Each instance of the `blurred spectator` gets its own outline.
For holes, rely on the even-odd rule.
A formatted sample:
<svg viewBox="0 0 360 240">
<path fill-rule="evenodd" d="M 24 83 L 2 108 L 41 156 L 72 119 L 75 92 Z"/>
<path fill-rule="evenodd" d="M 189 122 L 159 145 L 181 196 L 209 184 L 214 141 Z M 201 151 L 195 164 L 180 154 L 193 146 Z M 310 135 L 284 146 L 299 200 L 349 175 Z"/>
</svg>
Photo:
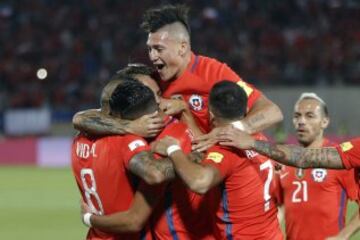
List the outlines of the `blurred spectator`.
<svg viewBox="0 0 360 240">
<path fill-rule="evenodd" d="M 142 14 L 147 8 L 154 6 L 154 1 L 146 0 L 123 1 L 107 0 L 68 0 L 58 1 L 42 0 L 8 1 L 4 0 L 0 5 L 0 108 L 14 108 L 51 106 L 56 110 L 74 111 L 90 107 L 97 107 L 99 91 L 111 74 L 129 62 L 141 61 L 147 63 L 146 37 L 139 28 Z M 191 7 L 192 43 L 196 53 L 215 57 L 229 64 L 247 81 L 259 85 L 331 85 L 360 84 L 360 2 L 355 0 L 291 0 L 287 1 L 249 0 L 188 0 L 183 2 Z M 44 80 L 37 79 L 36 73 L 39 68 L 46 68 L 48 75 Z M 169 1 L 175 3 L 180 1 Z"/>
</svg>

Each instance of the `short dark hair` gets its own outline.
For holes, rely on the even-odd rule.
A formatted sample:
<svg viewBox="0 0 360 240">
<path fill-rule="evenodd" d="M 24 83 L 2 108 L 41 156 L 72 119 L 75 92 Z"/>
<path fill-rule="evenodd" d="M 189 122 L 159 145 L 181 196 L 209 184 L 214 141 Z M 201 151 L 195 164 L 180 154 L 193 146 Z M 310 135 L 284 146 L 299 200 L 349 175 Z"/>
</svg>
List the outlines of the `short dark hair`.
<svg viewBox="0 0 360 240">
<path fill-rule="evenodd" d="M 131 120 L 133 120 L 147 114 L 154 112 L 158 108 L 158 104 L 156 102 L 154 94 L 150 89 L 143 84 L 138 81 L 124 81 L 116 87 L 112 94 L 109 102 L 110 104 L 111 113 L 119 114 L 121 118 Z"/>
<path fill-rule="evenodd" d="M 145 12 L 143 16 L 143 21 L 141 25 L 142 29 L 144 29 L 147 33 L 151 33 L 155 32 L 164 26 L 172 23 L 179 22 L 185 27 L 190 36 L 190 27 L 188 21 L 188 15 L 189 9 L 186 5 L 182 5 L 178 4 L 179 5 L 165 5 L 155 8 L 150 9 Z"/>
<path fill-rule="evenodd" d="M 122 77 L 127 77 L 129 76 L 133 78 L 135 74 L 136 75 L 146 75 L 152 77 L 154 77 L 156 72 L 153 68 L 141 63 L 129 63 L 126 67 L 120 70 L 118 70 L 114 76 L 112 76 L 110 80 L 116 80 L 124 78 Z"/>
<path fill-rule="evenodd" d="M 247 95 L 245 91 L 237 84 L 228 80 L 224 80 L 214 85 L 210 92 L 209 101 L 211 110 L 216 117 L 218 117 L 229 120 L 234 120 L 244 116 L 246 114 L 247 106 Z"/>
</svg>

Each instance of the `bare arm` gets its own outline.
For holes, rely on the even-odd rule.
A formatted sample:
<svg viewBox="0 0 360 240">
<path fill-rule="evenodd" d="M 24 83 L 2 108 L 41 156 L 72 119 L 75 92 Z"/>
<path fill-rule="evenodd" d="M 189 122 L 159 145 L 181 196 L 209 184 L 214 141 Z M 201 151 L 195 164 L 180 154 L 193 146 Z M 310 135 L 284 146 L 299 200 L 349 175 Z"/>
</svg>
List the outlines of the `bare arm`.
<svg viewBox="0 0 360 240">
<path fill-rule="evenodd" d="M 258 141 L 248 134 L 242 131 L 229 127 L 219 132 L 217 136 L 220 145 L 229 146 L 241 149 L 252 149 L 263 155 L 265 155 L 274 160 L 287 165 L 302 168 L 323 168 L 344 169 L 344 167 L 341 158 L 335 147 L 315 148 L 306 148 L 295 146 L 274 144 L 264 141 Z"/>
<path fill-rule="evenodd" d="M 283 145 L 272 144 L 268 142 L 262 141 L 255 141 L 252 149 L 277 161 L 286 165 L 288 165 L 303 168 L 323 168 L 344 169 L 341 158 L 337 151 L 335 147 L 319 148 L 305 148 L 297 146 Z"/>
<path fill-rule="evenodd" d="M 218 184 L 223 179 L 218 170 L 211 166 L 205 166 L 195 163 L 197 162 L 193 160 L 198 158 L 203 155 L 193 153 L 191 158 L 185 154 L 182 150 L 179 150 L 174 152 L 169 156 L 173 162 L 175 170 L 177 174 L 192 191 L 202 194 L 206 193 L 209 189 Z M 167 137 L 155 142 L 152 146 L 153 150 L 159 154 L 166 155 L 168 147 L 172 145 L 178 145 L 177 140 L 171 137 Z"/>
<path fill-rule="evenodd" d="M 131 207 L 127 211 L 119 212 L 113 214 L 102 216 L 92 215 L 90 219 L 92 226 L 106 232 L 116 233 L 127 232 L 139 232 L 143 228 L 156 204 L 162 195 L 157 191 L 153 192 L 152 188 L 147 188 L 143 187 L 138 190 L 135 194 Z M 83 205 L 82 209 L 82 213 L 84 214 L 89 211 L 85 210 Z"/>
<path fill-rule="evenodd" d="M 113 117 L 97 109 L 92 109 L 76 113 L 73 118 L 73 125 L 77 130 L 82 131 L 91 135 L 110 135 L 119 134 L 121 135 L 129 133 L 145 137 L 154 137 L 163 129 L 164 125 L 163 120 L 159 117 L 157 113 L 142 116 L 138 119 L 132 121 L 116 118 Z"/>
<path fill-rule="evenodd" d="M 263 95 L 254 103 L 254 104 L 246 116 L 242 121 L 244 125 L 247 132 L 251 134 L 256 133 L 262 131 L 279 122 L 283 120 L 283 114 L 278 106 Z"/>
<path fill-rule="evenodd" d="M 76 113 L 73 117 L 73 124 L 74 128 L 80 131 L 85 132 L 91 135 L 105 135 L 120 134 L 124 134 L 128 132 L 126 130 L 129 125 L 130 121 L 124 120 L 116 119 L 107 114 L 105 114 L 99 109 L 91 109 L 83 111 Z"/>
<path fill-rule="evenodd" d="M 135 174 L 149 184 L 156 184 L 175 178 L 175 173 L 174 169 L 173 164 L 168 158 L 160 159 L 155 159 L 152 153 L 147 151 L 144 151 L 137 154 L 130 160 L 129 167 L 130 171 Z"/>
</svg>

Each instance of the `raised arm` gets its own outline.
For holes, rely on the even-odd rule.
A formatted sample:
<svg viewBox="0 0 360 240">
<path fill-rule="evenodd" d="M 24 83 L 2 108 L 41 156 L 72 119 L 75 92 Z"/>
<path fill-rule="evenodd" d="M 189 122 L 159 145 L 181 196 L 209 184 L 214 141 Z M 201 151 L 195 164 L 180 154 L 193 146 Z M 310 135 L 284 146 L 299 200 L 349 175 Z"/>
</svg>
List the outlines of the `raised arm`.
<svg viewBox="0 0 360 240">
<path fill-rule="evenodd" d="M 90 135 L 113 135 L 118 134 L 122 135 L 128 133 L 138 135 L 144 137 L 154 137 L 161 131 L 164 126 L 163 120 L 159 117 L 157 113 L 142 116 L 141 118 L 131 121 L 112 117 L 108 114 L 106 114 L 99 109 L 91 109 L 76 113 L 73 118 L 73 122 L 74 128 L 78 130 L 89 134 Z"/>
<path fill-rule="evenodd" d="M 262 131 L 279 122 L 283 120 L 283 114 L 278 106 L 263 95 L 256 100 L 253 106 L 242 121 L 244 126 L 244 130 L 250 134 L 253 134 Z"/>
<path fill-rule="evenodd" d="M 218 170 L 211 166 L 201 165 L 196 163 L 182 151 L 178 144 L 177 140 L 171 137 L 166 137 L 156 142 L 152 145 L 153 151 L 163 155 L 168 155 L 171 159 L 174 165 L 175 170 L 178 175 L 191 190 L 198 193 L 203 194 L 207 192 L 211 188 L 223 180 Z M 198 155 L 193 154 L 193 158 L 198 158 L 202 155 L 198 154 Z M 175 150 L 169 150 L 170 145 Z"/>
<path fill-rule="evenodd" d="M 251 149 L 257 151 L 257 152 L 283 164 L 301 168 L 326 168 L 343 169 L 344 167 L 340 156 L 335 147 L 315 148 L 306 148 L 295 146 L 274 144 L 264 141 L 258 141 L 252 138 L 249 134 L 231 127 L 229 127 L 222 130 L 218 135 L 218 139 L 221 145 L 235 147 L 241 149 Z"/>
</svg>

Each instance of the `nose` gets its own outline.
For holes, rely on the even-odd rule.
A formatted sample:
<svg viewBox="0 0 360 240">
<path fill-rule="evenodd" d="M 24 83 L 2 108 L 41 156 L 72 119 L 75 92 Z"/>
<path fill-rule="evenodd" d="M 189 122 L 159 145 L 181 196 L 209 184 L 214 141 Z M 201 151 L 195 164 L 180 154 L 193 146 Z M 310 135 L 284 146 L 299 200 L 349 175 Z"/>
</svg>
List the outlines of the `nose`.
<svg viewBox="0 0 360 240">
<path fill-rule="evenodd" d="M 158 59 L 158 55 L 156 50 L 152 49 L 150 49 L 149 52 L 149 57 L 152 62 L 154 62 Z"/>
</svg>

